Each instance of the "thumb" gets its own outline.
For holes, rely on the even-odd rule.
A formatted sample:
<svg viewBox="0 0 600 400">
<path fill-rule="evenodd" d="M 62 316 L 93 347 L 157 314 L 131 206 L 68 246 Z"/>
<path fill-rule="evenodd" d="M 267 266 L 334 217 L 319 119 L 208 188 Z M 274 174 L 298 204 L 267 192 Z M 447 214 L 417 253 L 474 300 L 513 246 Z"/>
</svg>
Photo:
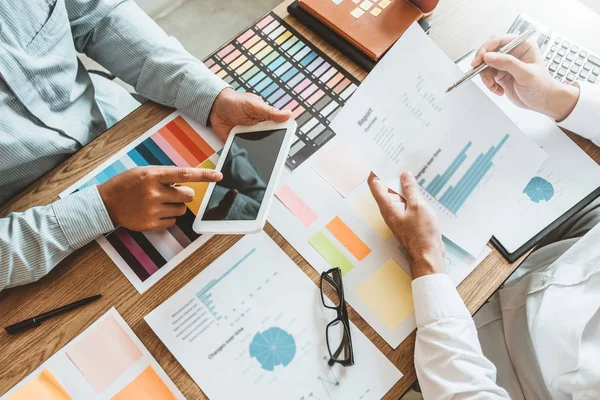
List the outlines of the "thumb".
<svg viewBox="0 0 600 400">
<path fill-rule="evenodd" d="M 254 114 L 250 117 L 258 119 L 271 121 L 276 122 L 283 122 L 287 120 L 291 117 L 291 111 L 287 110 L 280 110 L 267 104 L 260 99 L 256 99 L 256 101 L 253 108 Z"/>
<path fill-rule="evenodd" d="M 419 202 L 421 198 L 421 194 L 419 190 L 418 185 L 414 177 L 411 172 L 408 171 L 401 174 L 401 183 L 404 196 L 408 206 L 409 207 L 414 204 Z"/>
<path fill-rule="evenodd" d="M 483 59 L 489 66 L 498 70 L 507 72 L 519 83 L 524 83 L 530 75 L 528 64 L 509 54 L 505 54 L 494 52 L 490 52 L 485 54 Z"/>
</svg>

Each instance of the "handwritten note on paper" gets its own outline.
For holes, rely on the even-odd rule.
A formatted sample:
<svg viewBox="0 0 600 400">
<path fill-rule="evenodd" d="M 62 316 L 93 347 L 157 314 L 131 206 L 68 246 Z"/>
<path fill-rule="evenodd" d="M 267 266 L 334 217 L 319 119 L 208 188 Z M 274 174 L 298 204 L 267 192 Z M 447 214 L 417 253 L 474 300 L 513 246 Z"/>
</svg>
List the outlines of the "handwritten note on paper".
<svg viewBox="0 0 600 400">
<path fill-rule="evenodd" d="M 339 142 L 335 147 L 323 154 L 311 167 L 336 190 L 345 198 L 358 187 L 363 182 L 367 179 L 370 173 L 370 169 L 365 163 L 360 155 L 355 152 L 352 146 L 344 142 Z"/>
<path fill-rule="evenodd" d="M 113 316 L 109 316 L 81 339 L 72 345 L 67 352 L 68 356 L 85 377 L 96 392 L 100 393 L 109 386 L 142 357 L 142 353 L 122 329 Z"/>
</svg>

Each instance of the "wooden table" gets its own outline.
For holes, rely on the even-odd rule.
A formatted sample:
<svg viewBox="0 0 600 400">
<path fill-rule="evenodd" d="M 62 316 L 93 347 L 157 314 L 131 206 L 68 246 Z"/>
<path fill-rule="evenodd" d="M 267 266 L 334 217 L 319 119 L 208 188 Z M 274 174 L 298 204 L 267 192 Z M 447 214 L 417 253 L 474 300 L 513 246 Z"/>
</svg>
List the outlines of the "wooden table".
<svg viewBox="0 0 600 400">
<path fill-rule="evenodd" d="M 81 310 L 63 316 L 16 337 L 10 337 L 2 330 L 0 334 L 0 393 L 4 393 L 65 345 L 111 307 L 116 308 L 187 398 L 205 398 L 203 393 L 145 323 L 143 317 L 177 291 L 238 240 L 240 236 L 222 236 L 214 238 L 144 294 L 138 293 L 95 242 L 71 255 L 39 282 L 0 292 L 0 327 L 94 293 L 104 293 L 103 299 Z M 546 23 L 582 45 L 600 55 L 600 20 L 595 12 L 575 0 L 443 0 L 430 19 L 433 28 L 430 35 L 452 60 L 476 47 L 489 36 L 505 32 L 519 13 L 524 12 Z M 95 141 L 67 160 L 0 209 L 0 218 L 12 212 L 50 203 L 56 199 L 59 193 L 173 111 L 153 103 L 146 103 Z M 471 312 L 476 312 L 520 263 L 509 264 L 494 250 L 459 287 L 459 292 Z M 350 310 L 351 319 L 405 375 L 385 397 L 398 399 L 416 379 L 413 363 L 415 332 L 394 350 L 354 311 Z M 275 8 L 275 12 L 358 78 L 363 79 L 367 74 L 325 43 L 287 14 L 285 2 Z M 266 230 L 285 251 L 313 281 L 318 282 L 318 273 L 269 225 Z M 572 136 L 596 161 L 600 161 L 600 150 L 588 141 Z M 600 12 L 600 0 L 585 0 L 595 10 Z"/>
</svg>

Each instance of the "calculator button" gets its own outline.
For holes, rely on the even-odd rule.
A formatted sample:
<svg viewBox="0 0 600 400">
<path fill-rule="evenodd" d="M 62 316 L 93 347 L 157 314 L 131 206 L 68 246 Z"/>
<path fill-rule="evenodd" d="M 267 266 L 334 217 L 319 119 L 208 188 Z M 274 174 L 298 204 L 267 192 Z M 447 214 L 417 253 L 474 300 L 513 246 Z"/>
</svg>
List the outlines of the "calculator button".
<svg viewBox="0 0 600 400">
<path fill-rule="evenodd" d="M 590 62 L 595 65 L 600 67 L 600 58 L 594 55 L 589 55 L 588 60 Z"/>
<path fill-rule="evenodd" d="M 596 83 L 597 79 L 597 77 L 593 75 L 590 75 L 588 79 L 588 81 L 592 83 Z"/>
<path fill-rule="evenodd" d="M 568 61 L 574 61 L 575 57 L 575 55 L 571 53 L 568 53 L 566 57 Z"/>
<path fill-rule="evenodd" d="M 580 77 L 584 79 L 587 79 L 589 73 L 587 72 L 589 71 L 582 70 L 580 73 Z"/>
<path fill-rule="evenodd" d="M 572 73 L 576 74 L 578 73 L 580 69 L 581 68 L 576 65 L 573 65 L 570 70 Z"/>
<path fill-rule="evenodd" d="M 566 50 L 563 48 L 562 48 L 558 50 L 558 55 L 561 56 L 561 57 L 566 55 Z"/>
<path fill-rule="evenodd" d="M 592 65 L 589 63 L 585 63 L 583 66 L 583 67 L 586 71 L 590 71 L 592 69 Z"/>
<path fill-rule="evenodd" d="M 555 52 L 557 51 L 557 45 L 554 45 L 552 46 L 550 51 Z"/>
<path fill-rule="evenodd" d="M 593 74 L 597 76 L 600 74 L 600 68 L 596 67 L 594 67 L 592 71 L 592 75 Z"/>
<path fill-rule="evenodd" d="M 553 53 L 551 52 L 550 52 L 546 54 L 546 59 L 548 59 L 548 60 L 552 58 L 553 57 Z"/>
<path fill-rule="evenodd" d="M 558 36 L 555 40 L 555 43 L 558 44 L 561 42 L 561 38 L 559 37 Z"/>
<path fill-rule="evenodd" d="M 579 58 L 575 60 L 575 64 L 578 66 L 584 65 L 583 64 L 583 59 Z"/>
<path fill-rule="evenodd" d="M 568 41 L 564 41 L 562 44 L 562 46 L 565 50 L 566 49 L 570 47 L 570 43 Z"/>
<path fill-rule="evenodd" d="M 570 50 L 573 53 L 578 53 L 579 51 L 579 47 L 575 45 L 571 47 Z"/>
<path fill-rule="evenodd" d="M 566 69 L 560 68 L 557 73 L 560 77 L 564 77 L 567 73 Z"/>
<path fill-rule="evenodd" d="M 557 56 L 552 60 L 556 63 L 560 64 L 562 61 L 562 57 Z"/>
<path fill-rule="evenodd" d="M 564 69 L 569 69 L 571 65 L 571 64 L 572 63 L 567 60 L 566 60 L 562 63 L 562 67 L 566 68 Z"/>
<path fill-rule="evenodd" d="M 562 78 L 559 76 L 556 76 L 553 78 L 559 82 L 562 82 Z"/>
<path fill-rule="evenodd" d="M 567 80 L 571 82 L 575 80 L 576 78 L 577 77 L 573 74 L 571 73 L 568 73 L 566 77 Z"/>
<path fill-rule="evenodd" d="M 588 55 L 587 51 L 583 50 L 580 51 L 580 56 L 584 58 L 586 58 Z"/>
<path fill-rule="evenodd" d="M 549 68 L 550 71 L 553 72 L 557 71 L 559 65 L 556 63 L 554 63 L 550 65 Z"/>
</svg>

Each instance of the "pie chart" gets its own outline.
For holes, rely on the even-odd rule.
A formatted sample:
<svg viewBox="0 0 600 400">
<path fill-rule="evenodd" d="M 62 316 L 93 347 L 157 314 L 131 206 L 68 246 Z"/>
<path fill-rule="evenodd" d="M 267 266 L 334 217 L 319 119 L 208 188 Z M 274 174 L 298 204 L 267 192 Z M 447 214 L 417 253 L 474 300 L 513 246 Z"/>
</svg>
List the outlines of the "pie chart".
<svg viewBox="0 0 600 400">
<path fill-rule="evenodd" d="M 272 327 L 264 331 L 256 333 L 250 345 L 250 356 L 258 361 L 262 369 L 269 371 L 274 371 L 277 365 L 284 367 L 290 364 L 296 353 L 296 344 L 293 336 L 282 329 L 278 327 Z"/>
<path fill-rule="evenodd" d="M 555 193 L 554 188 L 552 184 L 546 180 L 540 177 L 533 177 L 526 187 L 523 192 L 529 197 L 531 201 L 535 203 L 539 203 L 542 201 L 547 201 L 551 200 Z"/>
</svg>

